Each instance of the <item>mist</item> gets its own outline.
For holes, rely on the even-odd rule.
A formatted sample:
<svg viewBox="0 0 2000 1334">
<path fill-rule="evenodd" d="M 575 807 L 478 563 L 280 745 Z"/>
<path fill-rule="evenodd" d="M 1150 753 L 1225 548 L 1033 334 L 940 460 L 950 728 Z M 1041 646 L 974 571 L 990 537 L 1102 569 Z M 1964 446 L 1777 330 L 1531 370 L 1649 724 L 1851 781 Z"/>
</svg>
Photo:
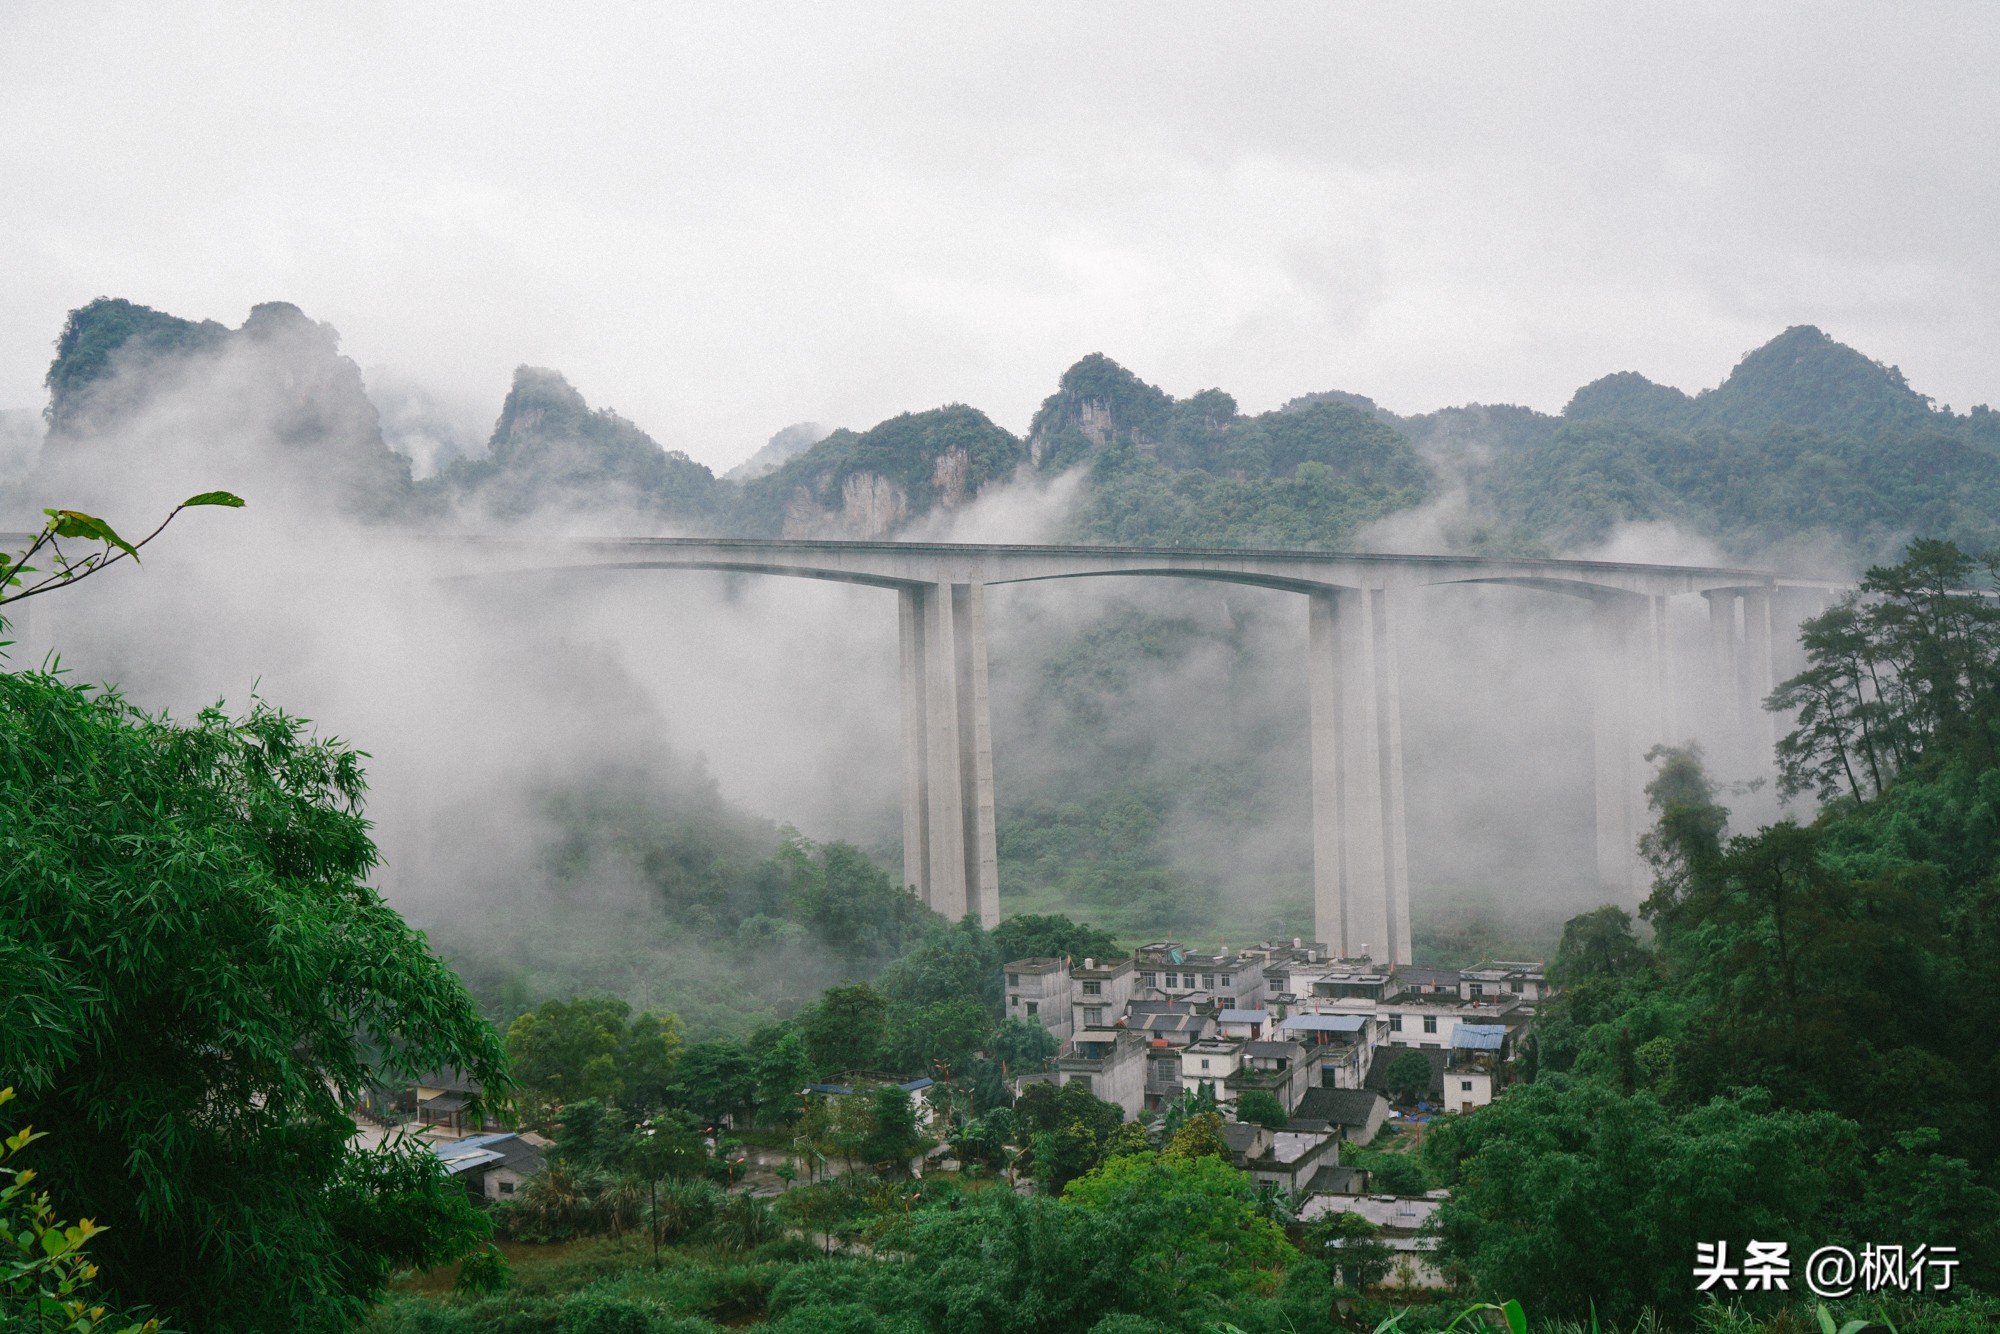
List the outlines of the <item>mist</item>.
<svg viewBox="0 0 2000 1334">
<path fill-rule="evenodd" d="M 661 878 L 723 872 L 655 866 L 629 829 L 673 826 L 740 878 L 792 836 L 855 842 L 884 867 L 900 866 L 900 757 L 895 594 L 819 581 L 655 571 L 581 571 L 445 578 L 441 542 L 463 532 L 539 537 L 679 532 L 619 490 L 550 490 L 530 512 L 503 519 L 484 505 L 384 515 L 368 489 L 482 455 L 473 408 L 335 355 L 335 334 L 283 307 L 197 354 L 128 352 L 43 443 L 11 416 L 0 463 L 15 527 L 41 502 L 83 508 L 140 531 L 186 494 L 221 487 L 245 495 L 248 509 L 186 513 L 143 563 L 28 605 L 15 662 L 54 652 L 75 680 L 113 683 L 138 705 L 179 715 L 265 699 L 366 750 L 384 891 L 504 1013 L 579 986 L 679 1009 L 698 1028 L 732 1032 L 864 967 L 786 932 L 724 940 L 661 900 Z M 1004 912 L 1061 910 L 1135 936 L 1237 941 L 1312 934 L 1305 606 L 1297 596 L 1248 588 L 1134 578 L 991 586 L 989 628 Z M 1437 587 L 1397 599 L 1413 899 L 1419 941 L 1545 949 L 1564 916 L 1606 900 L 1592 861 L 1589 606 L 1515 588 Z M 926 514 L 899 535 L 929 541 L 1061 541 L 1084 481 L 1081 470 L 991 484 L 963 507 Z M 1767 758 L 1728 747 L 1732 718 L 1704 672 L 1708 627 L 1698 598 L 1673 607 L 1674 714 L 1665 740 L 1704 739 L 1728 780 L 1764 778 Z M 1430 448 L 1435 499 L 1363 530 L 1363 550 L 1445 550 L 1463 522 L 1466 466 L 1489 446 L 1461 428 L 1448 449 Z M 1623 560 L 1718 562 L 1720 552 L 1668 524 L 1633 524 L 1581 555 Z"/>
</svg>

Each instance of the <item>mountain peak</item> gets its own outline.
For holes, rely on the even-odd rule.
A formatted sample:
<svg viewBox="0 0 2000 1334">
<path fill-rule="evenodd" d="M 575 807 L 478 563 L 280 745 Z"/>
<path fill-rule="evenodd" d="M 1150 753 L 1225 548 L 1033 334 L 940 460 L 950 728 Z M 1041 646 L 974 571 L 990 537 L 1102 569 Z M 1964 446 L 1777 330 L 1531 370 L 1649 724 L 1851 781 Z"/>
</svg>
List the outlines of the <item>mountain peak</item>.
<svg viewBox="0 0 2000 1334">
<path fill-rule="evenodd" d="M 1743 356 L 1724 383 L 1693 397 L 1632 371 L 1607 375 L 1578 390 L 1562 414 L 1570 420 L 1614 419 L 1670 430 L 1716 427 L 1733 431 L 1762 432 L 1783 424 L 1837 434 L 1869 434 L 1886 427 L 1915 427 L 1934 415 L 1928 398 L 1912 390 L 1899 370 L 1873 360 L 1811 325 L 1796 325 Z"/>
</svg>

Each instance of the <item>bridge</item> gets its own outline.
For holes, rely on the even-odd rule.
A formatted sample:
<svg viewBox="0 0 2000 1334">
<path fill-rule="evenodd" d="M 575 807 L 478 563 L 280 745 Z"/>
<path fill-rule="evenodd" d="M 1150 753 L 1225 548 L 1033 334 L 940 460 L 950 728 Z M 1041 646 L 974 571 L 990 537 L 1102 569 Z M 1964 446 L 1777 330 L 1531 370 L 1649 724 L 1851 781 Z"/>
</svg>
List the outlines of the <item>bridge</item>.
<svg viewBox="0 0 2000 1334">
<path fill-rule="evenodd" d="M 1778 680 L 1776 643 L 1845 586 L 1754 570 L 1584 561 L 1216 549 L 683 538 L 571 539 L 477 537 L 444 540 L 446 571 L 468 576 L 598 570 L 696 570 L 818 579 L 894 590 L 899 600 L 904 882 L 922 901 L 953 920 L 973 910 L 989 928 L 1000 919 L 984 592 L 988 586 L 1093 577 L 1158 577 L 1247 585 L 1301 595 L 1307 610 L 1315 933 L 1342 955 L 1405 963 L 1412 959 L 1397 630 L 1403 601 L 1424 587 L 1491 584 L 1571 597 L 1590 603 L 1596 665 L 1591 703 L 1598 874 L 1605 885 L 1635 890 L 1642 880 L 1634 846 L 1646 822 L 1641 767 L 1645 749 L 1667 739 L 1666 610 L 1669 599 L 1699 595 L 1707 600 L 1714 669 L 1736 703 L 1736 719 L 1771 740 L 1771 720 L 1755 707 Z"/>
</svg>

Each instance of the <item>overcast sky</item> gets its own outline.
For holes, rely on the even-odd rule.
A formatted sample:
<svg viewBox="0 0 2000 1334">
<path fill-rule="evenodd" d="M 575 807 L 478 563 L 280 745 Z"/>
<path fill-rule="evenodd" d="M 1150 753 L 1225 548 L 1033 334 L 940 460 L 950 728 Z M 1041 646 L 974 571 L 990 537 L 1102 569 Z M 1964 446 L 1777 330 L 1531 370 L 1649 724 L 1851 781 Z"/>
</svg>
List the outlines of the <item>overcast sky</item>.
<svg viewBox="0 0 2000 1334">
<path fill-rule="evenodd" d="M 2000 399 L 2000 6 L 1971 4 L 1277 4 L 843 5 L 33 4 L 0 0 L 0 407 L 32 407 L 65 311 L 103 293 L 235 326 L 256 301 L 287 299 L 336 326 L 355 361 L 422 382 L 488 425 L 518 362 L 561 368 L 589 398 L 721 469 L 794 420 L 863 427 L 898 411 L 969 401 L 1017 432 L 1076 356 L 1101 350 L 1178 395 L 1219 384 L 1255 410 L 1316 389 L 1353 389 L 1404 412 L 1478 399 L 1558 409 L 1579 383 L 1624 368 L 1694 390 L 1720 381 L 1740 354 L 1792 323 L 1817 323 L 1957 408 Z"/>
</svg>

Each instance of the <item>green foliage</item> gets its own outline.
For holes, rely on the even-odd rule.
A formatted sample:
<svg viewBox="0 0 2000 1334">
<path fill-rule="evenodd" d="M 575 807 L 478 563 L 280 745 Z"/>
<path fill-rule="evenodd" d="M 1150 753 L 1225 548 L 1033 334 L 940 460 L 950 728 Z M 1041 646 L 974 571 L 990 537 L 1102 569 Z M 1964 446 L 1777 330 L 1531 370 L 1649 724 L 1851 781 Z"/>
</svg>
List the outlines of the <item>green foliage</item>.
<svg viewBox="0 0 2000 1334">
<path fill-rule="evenodd" d="M 1685 1316 L 1697 1302 L 1686 1272 L 1697 1241 L 1745 1237 L 1788 1241 L 1799 1255 L 1844 1233 L 1841 1202 L 1862 1190 L 1863 1159 L 1856 1127 L 1829 1113 L 1776 1110 L 1762 1094 L 1718 1100 L 1675 1116 L 1647 1093 L 1625 1096 L 1603 1085 L 1557 1075 L 1514 1090 L 1478 1115 L 1433 1122 L 1424 1156 L 1453 1193 L 1437 1214 L 1443 1254 L 1470 1270 L 1484 1291 L 1517 1291 L 1528 1306 L 1578 1318 L 1594 1303 L 1607 1318 L 1629 1321 L 1647 1306 L 1671 1317 Z"/>
<path fill-rule="evenodd" d="M 844 507 L 846 486 L 857 478 L 879 478 L 900 492 L 913 518 L 942 505 L 962 503 L 991 481 L 1008 479 L 1027 456 L 1021 442 L 975 408 L 955 404 L 929 411 L 901 414 L 861 433 L 839 429 L 807 451 L 744 486 L 733 524 L 737 531 L 775 536 L 784 530 L 787 513 L 802 499 L 836 512 Z"/>
<path fill-rule="evenodd" d="M 583 1098 L 616 1101 L 641 1114 L 663 1104 L 683 1041 L 678 1018 L 643 1013 L 634 1018 L 627 1003 L 614 998 L 579 997 L 569 1001 L 552 1000 L 514 1020 L 506 1032 L 506 1049 L 525 1104 L 546 1109 Z"/>
<path fill-rule="evenodd" d="M 1085 959 L 1117 957 L 1120 953 L 1115 938 L 1108 932 L 1059 914 L 1042 915 L 1018 913 L 1003 920 L 991 933 L 996 952 L 1002 962 L 1032 957 Z"/>
<path fill-rule="evenodd" d="M 1674 1320 L 1692 1311 L 1685 1266 L 1695 1240 L 1789 1239 L 1796 1254 L 1822 1244 L 1949 1236 L 1963 1260 L 1957 1282 L 1981 1290 L 2000 1276 L 2000 1194 L 1994 1190 L 1995 1069 L 1990 1039 L 2000 1015 L 1990 958 L 2000 942 L 2000 769 L 1994 765 L 1995 659 L 1989 609 L 1959 592 L 1972 568 L 1946 544 L 1916 543 L 1903 565 L 1870 572 L 1868 600 L 1820 617 L 1810 676 L 1840 659 L 1874 664 L 1881 684 L 1802 716 L 1787 754 L 1834 759 L 1839 794 L 1810 826 L 1788 821 L 1736 836 L 1694 750 L 1661 750 L 1650 794 L 1661 819 L 1644 843 L 1658 876 L 1643 910 L 1656 935 L 1653 955 L 1635 954 L 1621 916 L 1603 909 L 1571 924 L 1558 962 L 1569 987 L 1537 1016 L 1538 1077 L 1474 1117 L 1433 1123 L 1423 1160 L 1454 1194 L 1439 1213 L 1446 1258 L 1466 1266 L 1487 1292 L 1519 1291 L 1534 1309 L 1580 1319 L 1592 1301 L 1611 1319 L 1632 1320 L 1646 1307 Z M 1872 736 L 1889 762 L 1850 785 L 1836 745 L 1865 756 Z"/>
<path fill-rule="evenodd" d="M 1801 626 L 1808 667 L 1774 691 L 1768 707 L 1798 714 L 1798 725 L 1779 746 L 1780 788 L 1788 796 L 1812 791 L 1824 802 L 1844 795 L 1856 803 L 1879 795 L 1898 774 L 1932 757 L 1962 756 L 1982 770 L 2000 764 L 2000 605 L 1975 590 L 2000 578 L 2000 562 L 1978 562 L 1946 541 L 1913 541 L 1900 564 L 1869 569 L 1858 594 Z"/>
<path fill-rule="evenodd" d="M 1247 1090 L 1238 1100 L 1236 1111 L 1238 1120 L 1260 1125 L 1275 1130 L 1282 1130 L 1289 1122 L 1290 1118 L 1281 1101 L 1269 1092 L 1259 1089 Z"/>
<path fill-rule="evenodd" d="M 691 1044 L 681 1054 L 668 1096 L 676 1103 L 711 1121 L 744 1115 L 756 1105 L 758 1073 L 754 1059 L 739 1045 L 720 1040 Z"/>
<path fill-rule="evenodd" d="M 1427 1095 L 1433 1083 L 1433 1069 L 1430 1061 L 1420 1050 L 1410 1049 L 1400 1053 L 1389 1063 L 1384 1076 L 1388 1089 L 1395 1099 L 1406 1104 L 1417 1102 Z"/>
<path fill-rule="evenodd" d="M 1344 1287 L 1360 1290 L 1382 1282 L 1394 1268 L 1395 1252 L 1380 1239 L 1380 1228 L 1362 1216 L 1347 1212 L 1328 1212 L 1307 1228 L 1301 1250 L 1306 1255 L 1322 1259 Z"/>
<path fill-rule="evenodd" d="M 363 880 L 376 858 L 361 814 L 361 756 L 336 742 L 308 740 L 301 722 L 262 705 L 240 720 L 209 709 L 187 726 L 143 715 L 110 692 L 84 690 L 35 674 L 0 675 L 0 889 L 0 1063 L 18 1080 L 24 1117 L 64 1131 L 37 1148 L 43 1172 L 106 1230 L 99 1248 L 113 1298 L 197 1326 L 297 1330 L 342 1328 L 397 1268 L 449 1261 L 478 1239 L 484 1229 L 434 1155 L 418 1144 L 356 1151 L 344 1105 L 372 1085 L 443 1067 L 469 1071 L 494 1095 L 508 1087 L 500 1045 L 455 977 Z"/>
<path fill-rule="evenodd" d="M 1621 977 L 1644 967 L 1650 956 L 1635 936 L 1631 914 L 1616 905 L 1608 905 L 1573 918 L 1565 924 L 1550 970 L 1550 977 L 1561 985 L 1574 985 L 1596 977 Z"/>
<path fill-rule="evenodd" d="M 887 1031 L 888 1002 L 868 983 L 829 988 L 818 1003 L 800 1015 L 797 1022 L 817 1071 L 825 1078 L 845 1072 L 873 1069 L 879 1064 Z"/>
<path fill-rule="evenodd" d="M 726 496 L 709 469 L 678 450 L 664 450 L 639 427 L 606 408 L 593 411 L 561 374 L 551 370 L 519 366 L 484 458 L 454 460 L 426 489 L 485 510 L 500 518 L 518 518 L 541 508 L 568 503 L 619 501 L 663 518 L 687 520 L 707 517 L 726 504 Z"/>
<path fill-rule="evenodd" d="M 794 1028 L 788 1028 L 759 1059 L 756 1070 L 756 1097 L 760 1111 L 766 1116 L 785 1124 L 793 1122 L 803 1110 L 803 1089 L 814 1080 L 815 1065 L 805 1036 Z"/>
<path fill-rule="evenodd" d="M 1072 1082 L 1059 1087 L 1044 1082 L 1030 1085 L 1012 1107 L 1018 1131 L 1031 1145 L 1034 1176 L 1049 1193 L 1059 1192 L 1072 1180 L 1102 1165 L 1115 1152 L 1144 1148 L 1144 1140 L 1137 1127 L 1125 1122 L 1122 1107 L 1096 1098 L 1084 1083 Z"/>
<path fill-rule="evenodd" d="M 1226 1302 L 1250 1291 L 1273 1286 L 1273 1275 L 1293 1253 L 1280 1228 L 1259 1214 L 1256 1194 L 1248 1179 L 1228 1165 L 1227 1159 L 1207 1154 L 1184 1155 L 1170 1152 L 1157 1156 L 1138 1154 L 1115 1157 L 1091 1173 L 1069 1184 L 1063 1196 L 1096 1214 L 1108 1226 L 1135 1239 L 1127 1262 L 1156 1293 L 1169 1294 L 1175 1306 L 1206 1297 Z"/>
<path fill-rule="evenodd" d="M 136 542 L 128 541 L 103 520 L 75 510 L 45 509 L 46 522 L 20 553 L 0 553 L 0 605 L 70 586 L 127 557 L 138 563 L 138 550 L 156 538 L 183 510 L 193 507 L 243 508 L 244 501 L 228 492 L 214 491 L 194 495 L 173 508 L 156 528 Z M 77 554 L 76 542 L 97 543 L 98 549 Z M 39 559 L 48 563 L 40 568 L 28 562 Z M 61 544 L 66 540 L 72 544 L 67 552 Z"/>
<path fill-rule="evenodd" d="M 8 1183 L 0 1188 L 0 1323 L 9 1330 L 83 1333 L 102 1329 L 111 1318 L 106 1307 L 94 1301 L 91 1287 L 99 1272 L 82 1252 L 102 1228 L 88 1218 L 71 1225 L 58 1220 L 49 1192 L 29 1190 L 37 1175 L 33 1169 L 10 1165 L 29 1144 L 46 1136 L 27 1126 L 0 1139 L 0 1175 Z M 121 1324 L 116 1334 L 152 1334 L 160 1329 L 157 1320 Z M 0 1106 L 14 1099 L 14 1089 L 0 1087 Z"/>
<path fill-rule="evenodd" d="M 860 1147 L 861 1156 L 868 1162 L 889 1168 L 899 1174 L 907 1170 L 907 1163 L 928 1143 L 918 1131 L 911 1094 L 900 1086 L 889 1085 L 876 1088 L 871 1095 L 872 1126 Z"/>
<path fill-rule="evenodd" d="M 1232 1157 L 1224 1136 L 1225 1123 L 1219 1112 L 1203 1111 L 1190 1116 L 1175 1130 L 1161 1154 L 1164 1160 L 1190 1160 L 1209 1157 L 1227 1161 Z"/>
</svg>

